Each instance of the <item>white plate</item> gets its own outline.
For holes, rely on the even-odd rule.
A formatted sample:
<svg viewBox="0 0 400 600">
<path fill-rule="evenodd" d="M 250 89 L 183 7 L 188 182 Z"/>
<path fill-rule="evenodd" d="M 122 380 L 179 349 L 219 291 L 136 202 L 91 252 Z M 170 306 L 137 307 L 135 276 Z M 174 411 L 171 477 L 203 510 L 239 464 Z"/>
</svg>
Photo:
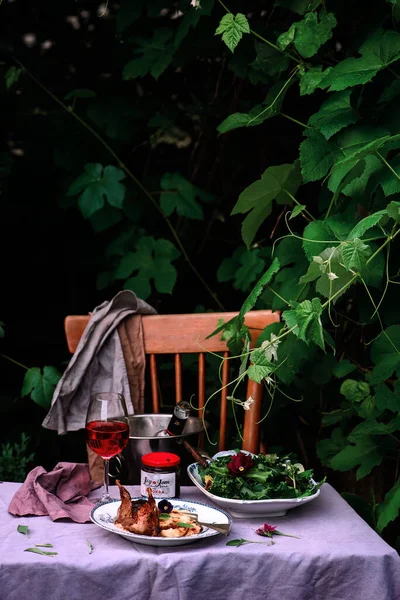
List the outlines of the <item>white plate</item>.
<svg viewBox="0 0 400 600">
<path fill-rule="evenodd" d="M 305 504 L 313 500 L 318 497 L 320 493 L 320 489 L 313 495 L 302 498 L 259 500 L 252 500 L 230 499 L 217 496 L 206 490 L 198 471 L 199 463 L 193 463 L 187 467 L 188 474 L 193 483 L 214 503 L 226 510 L 233 516 L 239 518 L 254 518 L 263 516 L 276 517 L 285 515 L 288 510 Z M 214 459 L 224 456 L 236 454 L 236 451 L 230 450 L 228 451 L 221 451 L 213 456 Z"/>
<path fill-rule="evenodd" d="M 188 537 L 172 538 L 155 537 L 136 534 L 124 531 L 115 526 L 114 522 L 117 516 L 117 512 L 121 502 L 120 500 L 112 500 L 92 509 L 90 517 L 93 523 L 106 530 L 121 536 L 131 541 L 141 544 L 155 546 L 174 546 L 187 544 L 213 536 L 220 534 L 209 528 L 203 527 L 202 532 Z M 229 514 L 224 511 L 200 502 L 175 498 L 169 500 L 175 509 L 188 511 L 197 514 L 198 520 L 212 524 L 212 523 L 231 524 L 232 520 Z M 139 500 L 143 500 L 143 498 L 132 498 L 132 501 Z"/>
</svg>

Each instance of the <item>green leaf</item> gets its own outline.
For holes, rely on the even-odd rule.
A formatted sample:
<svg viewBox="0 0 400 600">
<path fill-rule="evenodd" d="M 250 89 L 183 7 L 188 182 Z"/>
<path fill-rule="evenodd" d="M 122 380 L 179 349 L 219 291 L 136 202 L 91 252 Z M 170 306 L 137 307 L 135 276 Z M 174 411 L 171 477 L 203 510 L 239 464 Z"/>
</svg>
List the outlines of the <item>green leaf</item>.
<svg viewBox="0 0 400 600">
<path fill-rule="evenodd" d="M 315 12 L 308 12 L 305 16 L 303 20 L 293 24 L 287 33 L 278 37 L 277 44 L 281 49 L 285 49 L 288 45 L 288 41 L 293 43 L 298 52 L 305 58 L 310 58 L 316 54 L 321 46 L 332 37 L 332 31 L 337 22 L 334 14 L 323 10 L 318 17 Z"/>
<path fill-rule="evenodd" d="M 123 70 L 123 79 L 128 80 L 135 79 L 150 74 L 156 79 L 165 71 L 172 61 L 174 50 L 174 46 L 172 40 L 173 30 L 168 28 L 160 28 L 155 30 L 152 39 L 134 38 L 138 46 L 134 53 L 142 56 L 138 58 L 134 58 L 126 64 Z"/>
<path fill-rule="evenodd" d="M 328 98 L 321 106 L 318 112 L 315 113 L 309 118 L 308 125 L 313 126 L 320 130 L 327 140 L 340 130 L 348 125 L 356 122 L 358 118 L 357 112 L 352 108 L 350 100 L 352 90 L 347 90 L 331 94 Z"/>
<path fill-rule="evenodd" d="M 121 33 L 136 21 L 140 16 L 143 10 L 144 0 L 135 0 L 133 3 L 132 0 L 121 0 L 119 8 L 117 13 L 116 20 L 116 28 L 117 32 Z"/>
<path fill-rule="evenodd" d="M 117 96 L 111 96 L 106 98 L 102 98 L 90 104 L 87 109 L 87 114 L 89 118 L 97 127 L 105 132 L 108 137 L 115 140 L 123 140 L 128 141 L 132 139 L 132 136 L 138 128 L 138 123 L 143 119 L 144 115 L 143 111 L 138 109 L 134 104 L 123 97 Z"/>
<path fill-rule="evenodd" d="M 5 73 L 5 84 L 7 89 L 10 89 L 14 84 L 18 82 L 20 76 L 23 71 L 23 69 L 22 68 L 18 68 L 14 66 L 11 66 Z"/>
<path fill-rule="evenodd" d="M 371 373 L 370 382 L 372 385 L 380 383 L 391 377 L 393 373 L 400 367 L 400 325 L 392 325 L 380 334 L 374 341 L 371 346 L 371 358 L 375 366 Z"/>
<path fill-rule="evenodd" d="M 250 33 L 250 29 L 248 21 L 244 14 L 238 13 L 234 16 L 231 12 L 222 17 L 218 27 L 215 32 L 215 35 L 222 35 L 222 40 L 233 53 L 244 33 Z"/>
<path fill-rule="evenodd" d="M 397 174 L 397 176 L 392 172 L 388 169 L 383 172 L 380 178 L 380 183 L 385 195 L 387 196 L 399 193 L 400 191 L 400 156 L 396 156 L 394 160 L 388 162 L 392 168 Z"/>
<path fill-rule="evenodd" d="M 265 263 L 265 259 L 261 258 L 259 249 L 248 250 L 240 247 L 234 254 L 232 258 L 225 258 L 217 272 L 217 277 L 218 281 L 222 281 L 233 280 L 233 288 L 246 292 L 263 270 Z"/>
<path fill-rule="evenodd" d="M 383 502 L 379 505 L 378 510 L 378 515 L 377 530 L 380 535 L 387 525 L 398 517 L 400 508 L 400 478 L 399 478 L 389 492 L 385 496 Z"/>
<path fill-rule="evenodd" d="M 321 426 L 326 427 L 339 423 L 346 422 L 356 414 L 353 408 L 349 408 L 347 409 L 339 409 L 332 411 L 328 413 L 322 413 Z"/>
<path fill-rule="evenodd" d="M 217 128 L 219 133 L 224 133 L 242 127 L 256 126 L 262 123 L 268 119 L 275 116 L 280 113 L 281 107 L 286 93 L 292 83 L 291 79 L 284 82 L 279 81 L 271 86 L 263 105 L 258 105 L 254 107 L 247 113 L 235 113 L 227 117 Z"/>
<path fill-rule="evenodd" d="M 197 220 L 202 220 L 204 216 L 202 207 L 196 199 L 196 197 L 200 197 L 200 189 L 193 185 L 184 177 L 178 173 L 165 173 L 160 182 L 161 188 L 166 191 L 161 194 L 160 201 L 161 208 L 169 216 L 175 211 L 178 215 Z"/>
<path fill-rule="evenodd" d="M 35 544 L 35 547 L 40 547 L 51 548 L 54 546 L 50 543 L 45 543 L 43 544 Z"/>
<path fill-rule="evenodd" d="M 94 548 L 93 544 L 87 539 L 86 540 L 88 548 L 88 553 L 91 554 L 93 552 Z"/>
<path fill-rule="evenodd" d="M 325 221 L 320 221 L 316 220 L 308 224 L 304 230 L 303 237 L 303 248 L 306 255 L 310 261 L 313 257 L 320 254 L 332 245 L 332 242 L 336 242 L 331 229 Z"/>
<path fill-rule="evenodd" d="M 336 470 L 343 471 L 347 471 L 359 465 L 359 467 L 356 473 L 357 481 L 370 473 L 373 468 L 382 462 L 385 453 L 379 442 L 375 438 L 363 437 L 356 441 L 356 445 L 348 445 L 332 458 L 330 462 L 330 467 Z"/>
<path fill-rule="evenodd" d="M 172 243 L 167 240 L 163 239 L 156 240 L 151 237 L 144 236 L 137 241 L 135 252 L 129 252 L 122 257 L 116 270 L 114 275 L 116 279 L 127 279 L 132 274 L 136 274 L 125 282 L 124 289 L 131 289 L 144 299 L 150 295 L 151 289 L 150 281 L 153 281 L 157 291 L 161 293 L 172 293 L 177 277 L 177 272 L 171 261 L 176 260 L 181 254 Z"/>
<path fill-rule="evenodd" d="M 283 312 L 282 317 L 290 328 L 296 326 L 293 333 L 307 344 L 313 343 L 325 350 L 325 346 L 321 319 L 321 315 L 323 311 L 321 303 L 317 297 L 310 300 L 305 300 L 298 305 L 296 309 Z"/>
<path fill-rule="evenodd" d="M 227 546 L 240 546 L 247 543 L 251 543 L 251 542 L 242 538 L 239 539 L 231 540 L 226 543 Z"/>
<path fill-rule="evenodd" d="M 279 77 L 282 73 L 286 73 L 290 64 L 290 60 L 288 56 L 268 45 L 263 42 L 255 42 L 256 58 L 249 66 L 251 70 L 248 75 L 251 81 L 257 75 L 263 82 L 263 77 L 269 81 L 271 76 L 275 79 Z M 259 83 L 257 79 L 255 83 Z"/>
<path fill-rule="evenodd" d="M 321 4 L 322 0 L 276 0 L 275 5 L 283 7 L 288 9 L 300 15 L 304 15 L 307 12 L 314 10 Z"/>
<path fill-rule="evenodd" d="M 318 456 L 323 464 L 329 466 L 332 459 L 347 443 L 346 439 L 341 427 L 336 427 L 332 432 L 330 438 L 322 440 L 317 443 L 317 452 Z"/>
<path fill-rule="evenodd" d="M 257 283 L 244 302 L 239 313 L 239 318 L 242 317 L 253 308 L 259 296 L 263 290 L 266 285 L 271 281 L 274 275 L 278 272 L 280 268 L 280 264 L 277 258 L 274 258 L 271 264 L 265 273 L 261 277 Z"/>
<path fill-rule="evenodd" d="M 307 283 L 316 280 L 316 291 L 323 296 L 327 298 L 335 297 L 331 301 L 335 303 L 346 290 L 346 286 L 353 277 L 352 273 L 347 270 L 342 264 L 342 260 L 340 247 L 334 248 L 327 248 L 319 255 L 314 257 L 314 263 L 311 264 L 306 275 L 300 278 L 300 283 Z M 315 262 L 317 258 L 319 262 Z"/>
<path fill-rule="evenodd" d="M 248 248 L 249 247 L 263 221 L 271 213 L 273 199 L 279 204 L 283 204 L 291 202 L 286 190 L 294 196 L 300 184 L 300 176 L 297 163 L 293 164 L 286 164 L 272 167 L 268 167 L 259 180 L 255 182 L 245 189 L 240 195 L 238 200 L 233 209 L 231 214 L 245 213 L 251 211 L 242 226 L 242 236 Z"/>
<path fill-rule="evenodd" d="M 18 532 L 29 537 L 29 527 L 25 525 L 18 525 L 17 529 L 17 533 Z"/>
<path fill-rule="evenodd" d="M 295 380 L 297 375 L 302 373 L 302 369 L 311 361 L 315 359 L 315 355 L 317 350 L 315 345 L 310 347 L 306 344 L 298 339 L 295 335 L 290 334 L 282 340 L 279 346 L 279 360 L 281 361 L 279 365 L 276 369 L 276 374 L 279 380 L 286 385 L 290 385 Z"/>
<path fill-rule="evenodd" d="M 400 223 L 400 202 L 396 201 L 392 201 L 387 207 L 387 212 L 389 217 L 393 219 L 396 223 Z"/>
<path fill-rule="evenodd" d="M 96 93 L 91 90 L 87 89 L 76 89 L 67 93 L 64 97 L 65 100 L 76 99 L 74 98 L 83 99 L 96 97 Z"/>
<path fill-rule="evenodd" d="M 400 412 L 400 395 L 392 392 L 387 385 L 383 384 L 379 384 L 375 390 L 375 402 L 378 409 L 382 411 L 388 410 L 394 412 Z"/>
<path fill-rule="evenodd" d="M 400 94 L 400 79 L 393 79 L 389 85 L 384 89 L 380 96 L 378 100 L 378 104 L 390 103 L 393 99 L 397 98 Z"/>
<path fill-rule="evenodd" d="M 294 218 L 300 214 L 306 209 L 306 205 L 296 205 L 290 215 L 289 220 L 293 219 Z"/>
<path fill-rule="evenodd" d="M 258 348 L 252 352 L 251 359 L 252 363 L 248 369 L 248 377 L 255 382 L 259 383 L 272 372 L 273 366 L 271 362 L 267 359 L 264 349 Z"/>
<path fill-rule="evenodd" d="M 369 229 L 373 227 L 380 222 L 382 218 L 387 214 L 387 210 L 380 210 L 366 217 L 359 222 L 351 231 L 348 236 L 349 240 L 353 240 L 356 238 L 361 238 Z"/>
<path fill-rule="evenodd" d="M 304 183 L 318 180 L 324 177 L 332 166 L 339 155 L 340 151 L 335 143 L 326 140 L 324 136 L 318 131 L 308 128 L 305 132 L 307 139 L 302 142 L 300 146 L 300 159 L 301 167 Z"/>
<path fill-rule="evenodd" d="M 347 359 L 343 359 L 342 361 L 336 363 L 336 364 L 333 368 L 332 372 L 335 377 L 339 378 L 339 379 L 344 377 L 354 371 L 357 367 Z"/>
<path fill-rule="evenodd" d="M 366 436 L 373 435 L 387 435 L 393 433 L 396 429 L 396 425 L 394 422 L 390 423 L 385 423 L 379 422 L 375 419 L 368 419 L 358 424 L 348 435 L 348 440 L 352 442 L 356 442 L 360 439 Z"/>
<path fill-rule="evenodd" d="M 51 402 L 56 385 L 61 377 L 61 373 L 53 367 L 45 366 L 42 373 L 40 368 L 35 367 L 28 370 L 25 375 L 21 392 L 22 397 L 30 394 L 31 399 L 40 406 L 47 409 L 51 407 Z"/>
<path fill-rule="evenodd" d="M 345 242 L 341 247 L 341 253 L 342 261 L 347 270 L 353 270 L 360 272 L 365 265 L 368 258 L 371 254 L 371 248 L 367 245 L 363 243 L 360 239 L 356 237 L 353 240 Z"/>
<path fill-rule="evenodd" d="M 340 393 L 349 401 L 358 403 L 362 402 L 365 398 L 369 396 L 370 392 L 370 387 L 366 382 L 347 379 L 342 384 L 340 389 Z"/>
<path fill-rule="evenodd" d="M 300 96 L 308 95 L 312 94 L 319 86 L 321 82 L 328 74 L 331 71 L 332 67 L 328 67 L 325 71 L 322 71 L 322 66 L 318 65 L 310 68 L 301 75 L 300 84 Z"/>
<path fill-rule="evenodd" d="M 102 164 L 85 164 L 85 171 L 82 175 L 72 182 L 68 190 L 67 196 L 79 195 L 78 202 L 81 211 L 84 218 L 88 218 L 104 207 L 105 197 L 110 205 L 116 208 L 122 208 L 125 194 L 125 185 L 119 182 L 126 177 L 124 173 L 121 169 L 110 165 L 103 168 Z"/>
<path fill-rule="evenodd" d="M 59 553 L 50 551 L 51 552 L 41 550 L 41 549 L 36 547 L 32 547 L 24 550 L 26 552 L 30 552 L 46 556 L 55 556 Z"/>
<path fill-rule="evenodd" d="M 381 29 L 367 38 L 366 42 L 359 48 L 360 58 L 351 57 L 345 59 L 337 64 L 327 76 L 322 80 L 321 87 L 329 87 L 329 91 L 339 91 L 353 86 L 367 83 L 382 69 L 388 66 L 393 62 L 400 58 L 400 34 L 391 30 L 385 31 Z"/>
</svg>

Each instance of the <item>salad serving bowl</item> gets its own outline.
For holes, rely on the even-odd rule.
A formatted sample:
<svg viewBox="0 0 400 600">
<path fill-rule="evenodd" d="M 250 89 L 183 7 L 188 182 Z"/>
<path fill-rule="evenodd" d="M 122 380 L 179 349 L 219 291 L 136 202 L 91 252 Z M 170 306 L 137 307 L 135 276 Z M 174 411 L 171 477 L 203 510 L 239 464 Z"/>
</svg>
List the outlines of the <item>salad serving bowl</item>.
<svg viewBox="0 0 400 600">
<path fill-rule="evenodd" d="M 233 517 L 242 518 L 276 517 L 285 515 L 287 511 L 296 507 L 301 506 L 313 500 L 318 497 L 320 493 L 320 488 L 312 495 L 297 498 L 277 499 L 249 500 L 224 498 L 216 495 L 205 489 L 205 485 L 199 472 L 199 463 L 193 463 L 188 466 L 187 470 L 189 477 L 196 487 L 200 490 L 214 503 L 230 513 Z M 213 456 L 213 460 L 223 456 L 229 456 L 237 453 L 233 450 L 219 452 Z M 310 479 L 311 483 L 315 484 L 314 480 Z"/>
</svg>

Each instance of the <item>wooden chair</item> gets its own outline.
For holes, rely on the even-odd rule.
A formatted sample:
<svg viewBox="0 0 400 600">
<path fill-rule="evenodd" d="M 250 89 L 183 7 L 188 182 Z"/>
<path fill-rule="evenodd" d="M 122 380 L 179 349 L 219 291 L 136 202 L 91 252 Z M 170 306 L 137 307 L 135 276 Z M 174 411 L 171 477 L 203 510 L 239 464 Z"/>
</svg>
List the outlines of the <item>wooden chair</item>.
<svg viewBox="0 0 400 600">
<path fill-rule="evenodd" d="M 176 402 L 182 401 L 182 368 L 181 355 L 189 353 L 198 355 L 198 407 L 203 410 L 205 402 L 205 353 L 209 351 L 220 353 L 225 357 L 230 356 L 226 344 L 218 334 L 208 339 L 204 339 L 217 328 L 220 318 L 226 322 L 238 314 L 237 312 L 157 315 L 146 315 L 142 317 L 145 353 L 149 358 L 149 363 L 153 412 L 160 413 L 156 356 L 163 354 L 174 354 L 175 372 L 175 384 Z M 243 443 L 241 448 L 253 452 L 259 452 L 260 444 L 259 420 L 261 416 L 263 389 L 263 385 L 249 380 L 247 388 L 247 398 L 251 395 L 254 400 L 250 410 L 244 411 Z M 253 346 L 264 327 L 281 319 L 279 313 L 268 310 L 256 310 L 246 314 L 245 323 L 250 329 Z M 74 353 L 90 317 L 86 316 L 66 316 L 65 321 L 65 331 L 69 352 Z M 228 387 L 224 387 L 221 392 L 220 403 L 219 451 L 225 449 L 228 410 L 227 397 L 229 393 Z M 229 380 L 229 368 L 228 361 L 224 361 L 222 371 L 222 384 L 216 380 L 216 389 L 225 386 Z"/>
</svg>

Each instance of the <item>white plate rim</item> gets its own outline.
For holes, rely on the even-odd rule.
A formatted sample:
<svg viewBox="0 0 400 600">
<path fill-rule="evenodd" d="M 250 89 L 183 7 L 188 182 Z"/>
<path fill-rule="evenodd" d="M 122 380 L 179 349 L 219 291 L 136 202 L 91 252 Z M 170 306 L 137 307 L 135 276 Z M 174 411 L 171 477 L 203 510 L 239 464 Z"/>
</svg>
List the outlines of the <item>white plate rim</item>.
<svg viewBox="0 0 400 600">
<path fill-rule="evenodd" d="M 160 536 L 148 536 L 134 533 L 116 528 L 114 524 L 103 522 L 96 518 L 95 513 L 99 510 L 104 508 L 111 504 L 121 503 L 121 499 L 113 499 L 93 507 L 90 513 L 90 518 L 93 523 L 101 528 L 126 538 L 134 542 L 139 542 L 146 543 L 150 545 L 179 545 L 185 543 L 191 543 L 203 539 L 217 535 L 221 535 L 219 532 L 206 527 L 200 534 L 195 534 L 189 537 L 173 538 L 164 538 Z M 232 518 L 229 513 L 222 509 L 200 501 L 187 499 L 179 497 L 180 498 L 167 498 L 162 500 L 168 501 L 172 504 L 177 503 L 181 504 L 203 506 L 225 516 L 229 525 L 232 526 Z M 145 499 L 142 497 L 132 497 L 132 501 Z"/>
</svg>

